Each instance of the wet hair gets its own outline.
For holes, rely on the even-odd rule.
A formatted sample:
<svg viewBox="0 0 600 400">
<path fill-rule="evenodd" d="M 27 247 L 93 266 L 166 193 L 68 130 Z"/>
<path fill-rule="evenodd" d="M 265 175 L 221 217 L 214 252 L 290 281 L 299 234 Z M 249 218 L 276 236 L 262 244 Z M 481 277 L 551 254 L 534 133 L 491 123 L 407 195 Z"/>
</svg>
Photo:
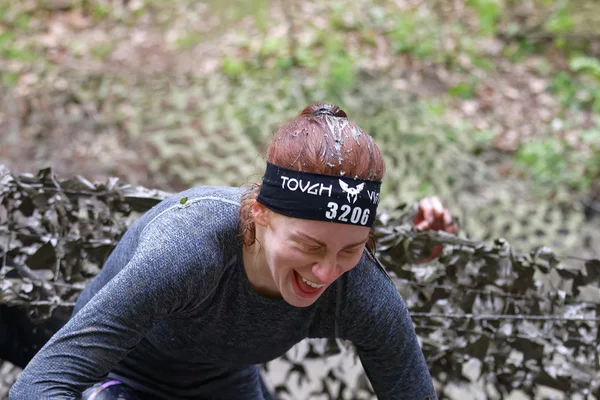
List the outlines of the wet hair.
<svg viewBox="0 0 600 400">
<path fill-rule="evenodd" d="M 348 120 L 346 113 L 337 106 L 329 104 L 314 104 L 308 106 L 295 118 L 284 124 L 274 135 L 266 150 L 266 158 L 270 163 L 287 168 L 314 173 L 380 181 L 382 180 L 385 172 L 385 166 L 383 157 L 373 138 L 354 123 Z M 241 224 L 240 228 L 245 245 L 250 246 L 255 242 L 255 225 L 252 212 L 252 206 L 260 190 L 260 184 L 254 184 L 242 195 L 240 212 Z M 375 252 L 375 242 L 372 230 L 367 246 L 369 250 Z"/>
</svg>

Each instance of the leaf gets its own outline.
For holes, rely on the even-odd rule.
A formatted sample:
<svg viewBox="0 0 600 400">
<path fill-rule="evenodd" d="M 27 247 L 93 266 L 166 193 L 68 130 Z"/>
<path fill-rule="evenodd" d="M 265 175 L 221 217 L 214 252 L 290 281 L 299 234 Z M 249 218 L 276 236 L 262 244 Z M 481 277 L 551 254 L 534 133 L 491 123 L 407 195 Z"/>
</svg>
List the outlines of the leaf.
<svg viewBox="0 0 600 400">
<path fill-rule="evenodd" d="M 33 255 L 29 256 L 25 262 L 25 264 L 34 270 L 39 269 L 47 269 L 52 266 L 53 266 L 56 260 L 56 252 L 54 247 L 50 241 L 48 241 L 37 250 Z"/>
<path fill-rule="evenodd" d="M 586 281 L 589 282 L 597 280 L 600 275 L 600 260 L 598 259 L 591 259 L 593 260 L 586 261 L 585 264 L 586 269 L 587 277 Z"/>
<path fill-rule="evenodd" d="M 326 343 L 325 351 L 324 356 L 330 356 L 340 354 L 342 351 L 337 341 L 332 339 L 328 339 Z"/>
<path fill-rule="evenodd" d="M 541 344 L 529 339 L 519 337 L 511 339 L 514 348 L 518 350 L 524 354 L 524 361 L 533 360 L 542 361 L 544 354 L 544 346 Z"/>
<path fill-rule="evenodd" d="M 28 217 L 32 215 L 35 209 L 33 202 L 29 196 L 23 198 L 20 207 L 19 205 L 19 209 L 23 214 L 24 215 Z"/>
<path fill-rule="evenodd" d="M 286 385 L 287 384 L 281 384 L 279 385 L 278 385 L 274 388 L 275 394 L 279 395 L 283 393 L 288 394 L 289 394 L 289 390 Z"/>
<path fill-rule="evenodd" d="M 33 289 L 34 285 L 30 282 L 23 282 L 21 285 L 21 291 L 25 293 L 31 293 Z"/>
<path fill-rule="evenodd" d="M 470 355 L 470 356 L 478 359 L 482 361 L 484 360 L 487 354 L 490 343 L 490 338 L 486 335 L 482 335 L 476 341 L 469 344 L 466 349 L 465 353 Z"/>
<path fill-rule="evenodd" d="M 97 187 L 88 180 L 83 177 L 78 175 L 74 178 L 66 180 L 61 183 L 61 188 L 65 189 L 77 191 L 94 191 Z"/>
<path fill-rule="evenodd" d="M 313 346 L 313 344 L 309 342 L 308 345 L 308 351 L 304 357 L 306 359 L 319 359 L 324 357 L 324 355 L 319 353 L 316 351 L 315 350 L 315 346 Z"/>
<path fill-rule="evenodd" d="M 569 391 L 570 387 L 571 379 L 564 377 L 558 376 L 553 378 L 547 371 L 552 368 L 552 364 L 544 367 L 540 374 L 539 373 L 535 379 L 538 384 L 563 391 Z"/>
<path fill-rule="evenodd" d="M 576 56 L 571 59 L 569 65 L 572 70 L 576 72 L 580 72 L 584 71 L 592 74 L 595 78 L 600 79 L 600 61 L 597 57 L 581 56 Z"/>
<path fill-rule="evenodd" d="M 463 294 L 460 304 L 461 309 L 466 313 L 470 313 L 471 312 L 473 308 L 473 304 L 477 296 L 477 294 L 473 292 L 467 292 L 464 296 Z"/>
<path fill-rule="evenodd" d="M 295 372 L 299 373 L 298 379 L 298 383 L 299 387 L 301 385 L 303 380 L 307 380 L 308 379 L 306 370 L 303 364 L 299 363 L 293 363 L 292 369 L 291 367 L 289 371 L 288 371 L 286 379 L 290 379 L 291 374 Z"/>
</svg>

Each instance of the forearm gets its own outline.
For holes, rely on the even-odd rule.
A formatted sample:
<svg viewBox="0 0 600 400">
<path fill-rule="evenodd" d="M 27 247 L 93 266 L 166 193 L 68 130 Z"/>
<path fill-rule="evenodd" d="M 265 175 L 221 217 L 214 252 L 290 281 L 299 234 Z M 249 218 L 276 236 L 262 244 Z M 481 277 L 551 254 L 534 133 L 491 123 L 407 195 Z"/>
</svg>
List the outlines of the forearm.
<svg viewBox="0 0 600 400">
<path fill-rule="evenodd" d="M 103 313 L 97 309 L 97 305 L 92 304 L 89 308 L 82 309 L 67 325 L 57 332 L 29 363 L 11 389 L 10 399 L 66 398 L 64 399 L 78 398 L 86 388 L 103 379 L 106 375 L 127 353 L 138 342 L 143 330 L 136 332 L 127 324 L 123 323 L 123 318 L 116 314 L 117 310 Z"/>
<path fill-rule="evenodd" d="M 424 357 L 416 339 L 413 340 L 409 332 L 407 338 L 401 338 L 407 341 L 401 349 L 392 343 L 377 349 L 359 349 L 358 352 L 368 377 L 375 388 L 378 399 L 383 400 L 412 400 L 437 399 L 433 385 L 432 379 L 426 364 Z"/>
<path fill-rule="evenodd" d="M 78 398 L 86 388 L 103 379 L 114 366 L 132 350 L 151 327 L 155 319 L 166 312 L 159 295 L 165 289 L 161 286 L 145 285 L 133 285 L 129 282 L 152 281 L 149 276 L 152 272 L 142 267 L 149 264 L 147 259 L 134 257 L 128 267 L 109 282 L 55 334 L 28 364 L 11 390 L 10 399 L 36 399 L 48 396 L 54 398 Z"/>
<path fill-rule="evenodd" d="M 432 380 L 409 313 L 404 301 L 393 284 L 380 278 L 381 284 L 367 286 L 368 293 L 377 293 L 377 296 L 371 297 L 371 305 L 363 299 L 348 311 L 348 337 L 355 344 L 359 357 L 379 399 L 415 400 L 436 399 Z M 368 284 L 364 278 L 361 283 L 361 288 Z"/>
</svg>

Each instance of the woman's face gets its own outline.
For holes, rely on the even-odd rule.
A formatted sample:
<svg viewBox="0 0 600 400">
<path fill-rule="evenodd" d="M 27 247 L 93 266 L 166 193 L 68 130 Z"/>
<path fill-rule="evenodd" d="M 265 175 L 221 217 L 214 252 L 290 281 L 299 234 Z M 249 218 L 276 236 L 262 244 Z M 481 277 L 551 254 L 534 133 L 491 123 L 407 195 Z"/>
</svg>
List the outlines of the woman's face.
<svg viewBox="0 0 600 400">
<path fill-rule="evenodd" d="M 317 221 L 293 218 L 271 212 L 261 207 L 262 211 L 255 215 L 256 229 L 256 236 L 258 240 L 258 259 L 262 265 L 258 263 L 258 268 L 268 268 L 271 273 L 262 275 L 268 279 L 272 278 L 273 282 L 263 282 L 279 292 L 289 304 L 299 307 L 305 307 L 314 303 L 327 287 L 343 274 L 356 266 L 360 259 L 369 236 L 370 228 L 322 221 Z"/>
</svg>

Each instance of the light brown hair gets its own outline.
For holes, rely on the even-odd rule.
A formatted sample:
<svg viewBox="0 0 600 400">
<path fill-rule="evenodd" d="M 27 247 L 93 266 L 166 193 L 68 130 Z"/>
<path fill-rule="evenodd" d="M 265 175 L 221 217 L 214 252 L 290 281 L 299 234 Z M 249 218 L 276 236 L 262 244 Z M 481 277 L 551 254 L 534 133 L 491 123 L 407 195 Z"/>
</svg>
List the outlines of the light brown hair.
<svg viewBox="0 0 600 400">
<path fill-rule="evenodd" d="M 381 181 L 385 172 L 384 159 L 372 137 L 348 119 L 346 113 L 337 106 L 329 104 L 314 104 L 308 106 L 295 118 L 283 125 L 274 135 L 266 151 L 266 159 L 274 165 L 306 172 Z M 253 184 L 242 196 L 240 209 L 241 231 L 245 245 L 250 246 L 255 242 L 255 225 L 253 220 L 252 207 L 260 190 L 260 184 Z M 370 251 L 375 252 L 375 242 L 372 230 L 367 247 Z"/>
</svg>

